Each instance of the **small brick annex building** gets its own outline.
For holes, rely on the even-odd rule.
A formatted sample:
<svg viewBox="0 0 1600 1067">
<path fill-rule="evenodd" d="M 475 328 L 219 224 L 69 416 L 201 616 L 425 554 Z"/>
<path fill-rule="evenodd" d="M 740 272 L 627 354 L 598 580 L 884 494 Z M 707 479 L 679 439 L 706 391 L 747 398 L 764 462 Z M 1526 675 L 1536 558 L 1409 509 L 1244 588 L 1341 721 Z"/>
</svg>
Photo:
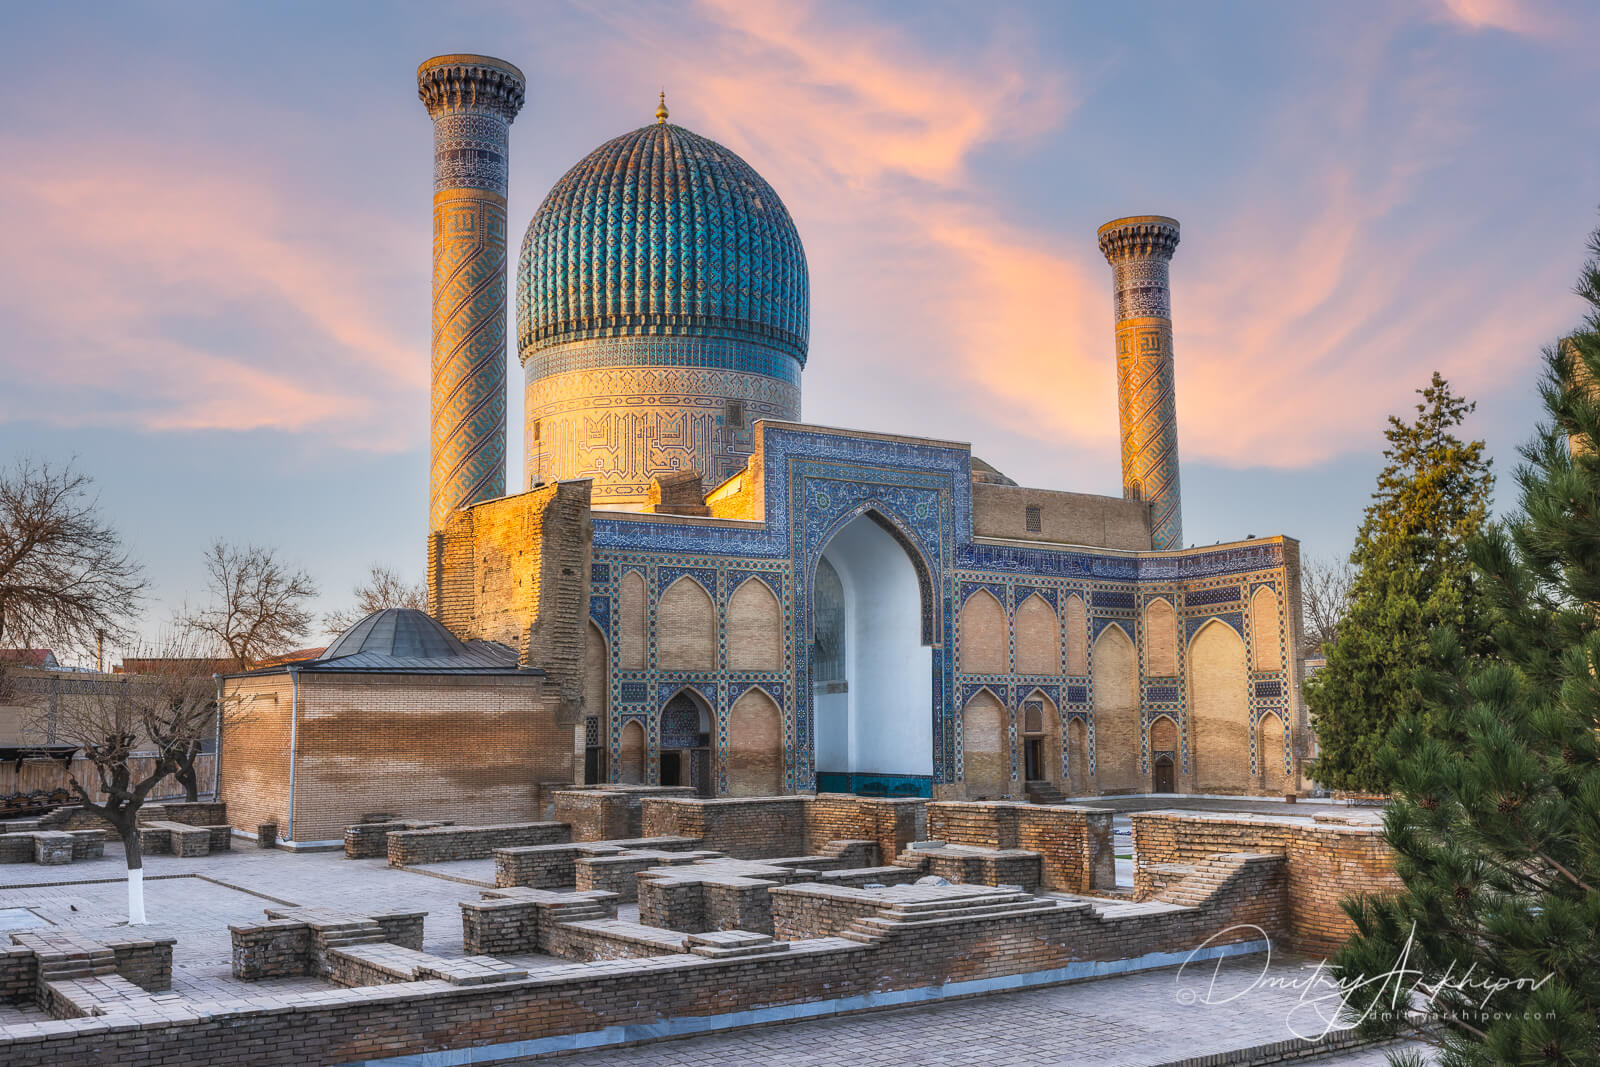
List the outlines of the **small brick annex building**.
<svg viewBox="0 0 1600 1067">
<path fill-rule="evenodd" d="M 552 751 L 550 740 L 572 731 L 556 721 L 556 705 L 543 699 L 543 671 L 520 667 L 512 650 L 486 641 L 462 642 L 422 611 L 393 609 L 368 615 L 315 659 L 231 676 L 224 681 L 231 711 L 224 735 L 220 796 L 234 825 L 251 833 L 263 823 L 275 824 L 282 840 L 298 843 L 342 840 L 346 827 L 376 812 L 402 811 L 411 816 L 494 822 L 523 818 L 536 807 L 540 782 L 570 780 L 570 752 Z"/>
<path fill-rule="evenodd" d="M 514 271 L 526 413 L 523 491 L 505 495 L 508 129 L 523 104 L 524 79 L 509 62 L 454 54 L 424 62 L 417 77 L 435 131 L 433 453 L 427 569 L 430 614 L 461 642 L 495 642 L 510 650 L 503 674 L 369 672 L 353 683 L 331 665 L 303 668 L 299 698 L 286 693 L 290 672 L 234 680 L 236 688 L 276 687 L 277 708 L 311 710 L 337 684 L 368 728 L 326 732 L 325 753 L 304 747 L 320 728 L 288 719 L 223 742 L 230 808 L 244 817 L 250 805 L 230 790 L 287 778 L 281 751 L 294 735 L 300 760 L 325 760 L 327 771 L 295 770 L 296 805 L 319 793 L 307 777 L 394 781 L 407 800 L 451 784 L 462 756 L 545 781 L 691 786 L 704 797 L 826 792 L 961 799 L 1147 792 L 1281 794 L 1302 789 L 1311 736 L 1302 703 L 1298 543 L 1275 536 L 1194 549 L 1182 540 L 1169 274 L 1180 225 L 1164 215 L 1131 216 L 1101 226 L 1097 241 L 1112 268 L 1124 493 L 1118 498 L 1019 486 L 956 441 L 820 427 L 801 422 L 801 378 L 809 353 L 809 273 L 798 229 L 771 185 L 729 149 L 670 122 L 664 99 L 653 123 L 601 144 L 557 182 L 528 224 Z M 415 736 L 395 725 L 420 708 L 439 716 Z M 492 719 L 522 701 L 518 729 L 486 726 Z"/>
</svg>

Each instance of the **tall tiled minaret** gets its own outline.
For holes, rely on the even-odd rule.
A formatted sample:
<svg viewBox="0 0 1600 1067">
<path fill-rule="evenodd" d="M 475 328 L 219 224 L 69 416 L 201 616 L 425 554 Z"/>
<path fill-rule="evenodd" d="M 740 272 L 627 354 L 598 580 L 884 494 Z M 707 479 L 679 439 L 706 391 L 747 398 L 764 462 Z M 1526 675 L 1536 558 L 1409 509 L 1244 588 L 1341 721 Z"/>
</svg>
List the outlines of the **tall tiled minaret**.
<svg viewBox="0 0 1600 1067">
<path fill-rule="evenodd" d="M 1099 247 L 1113 267 L 1123 482 L 1125 498 L 1146 500 L 1151 506 L 1152 547 L 1160 551 L 1183 548 L 1168 265 L 1179 241 L 1179 223 L 1173 218 L 1152 215 L 1120 218 L 1098 228 Z"/>
<path fill-rule="evenodd" d="M 453 509 L 505 494 L 507 192 L 509 127 L 524 102 L 525 80 L 519 69 L 505 61 L 480 55 L 454 54 L 430 58 L 418 68 L 418 91 L 434 125 L 432 400 L 432 452 L 429 531 L 441 529 Z"/>
</svg>

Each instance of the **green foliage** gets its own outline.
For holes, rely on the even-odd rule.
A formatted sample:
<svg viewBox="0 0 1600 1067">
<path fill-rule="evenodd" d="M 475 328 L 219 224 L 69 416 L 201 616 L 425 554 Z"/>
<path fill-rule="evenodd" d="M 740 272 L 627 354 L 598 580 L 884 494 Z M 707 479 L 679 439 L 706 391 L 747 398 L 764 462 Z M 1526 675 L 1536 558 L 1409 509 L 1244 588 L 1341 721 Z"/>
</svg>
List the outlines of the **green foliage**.
<svg viewBox="0 0 1600 1067">
<path fill-rule="evenodd" d="M 1348 610 L 1326 652 L 1327 665 L 1306 684 L 1306 698 L 1321 749 L 1311 773 L 1318 782 L 1336 788 L 1373 792 L 1386 792 L 1391 783 L 1376 757 L 1394 722 L 1422 709 L 1410 675 L 1430 662 L 1429 635 L 1442 626 L 1477 635 L 1484 628 L 1464 543 L 1486 520 L 1493 478 L 1482 441 L 1463 442 L 1453 432 L 1476 406 L 1452 394 L 1448 383 L 1435 371 L 1410 424 L 1391 415 L 1386 432 L 1386 462 L 1349 559 L 1356 569 Z"/>
<path fill-rule="evenodd" d="M 1481 655 L 1465 645 L 1458 632 L 1444 627 L 1431 637 L 1428 670 L 1415 678 L 1421 709 L 1398 722 L 1378 760 L 1397 795 L 1386 816 L 1386 836 L 1396 852 L 1402 895 L 1346 905 L 1359 931 L 1334 960 L 1335 971 L 1349 984 L 1389 971 L 1409 945 L 1408 975 L 1387 989 L 1363 984 L 1347 1001 L 1364 1028 L 1377 1034 L 1420 1023 L 1440 1044 L 1444 1067 L 1495 1064 L 1600 1064 L 1600 785 L 1600 450 L 1600 394 L 1600 260 L 1588 265 L 1578 290 L 1593 306 L 1580 332 L 1548 353 L 1542 393 L 1548 419 L 1522 453 L 1519 515 L 1468 543 L 1490 635 Z M 1470 972 L 1474 985 L 1425 996 L 1446 974 L 1457 980 Z M 1409 1021 L 1382 1017 L 1390 1003 L 1414 1010 Z M 1517 983 L 1489 991 L 1483 982 Z M 1600 257 L 1600 232 L 1590 247 Z"/>
</svg>

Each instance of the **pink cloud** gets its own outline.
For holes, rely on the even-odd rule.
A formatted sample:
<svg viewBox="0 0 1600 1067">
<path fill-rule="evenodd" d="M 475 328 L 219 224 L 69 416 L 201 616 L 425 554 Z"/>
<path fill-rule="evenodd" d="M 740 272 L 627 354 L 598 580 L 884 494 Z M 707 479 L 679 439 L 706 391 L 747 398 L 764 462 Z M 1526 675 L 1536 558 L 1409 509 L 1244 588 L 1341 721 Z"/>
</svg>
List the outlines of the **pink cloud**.
<svg viewBox="0 0 1600 1067">
<path fill-rule="evenodd" d="M 394 391 L 421 393 L 426 383 L 425 339 L 401 337 L 374 312 L 370 277 L 362 268 L 385 239 L 399 243 L 377 219 L 362 227 L 368 245 L 358 250 L 294 232 L 318 204 L 286 203 L 269 176 L 194 164 L 192 148 L 165 146 L 161 155 L 138 143 L 84 142 L 68 145 L 0 144 L 13 165 L 0 175 L 0 197 L 11 254 L 0 265 L 0 294 L 16 331 L 53 350 L 29 379 L 50 401 L 14 396 L 5 416 L 43 418 L 65 423 L 129 425 L 146 429 L 323 429 L 358 447 L 395 448 L 416 436 L 373 423 L 374 400 Z"/>
<path fill-rule="evenodd" d="M 1445 18 L 1471 30 L 1491 29 L 1533 37 L 1546 37 L 1558 32 L 1567 24 L 1546 6 L 1539 7 L 1521 0 L 1437 0 Z"/>
<path fill-rule="evenodd" d="M 896 30 L 823 5 L 705 1 L 706 22 L 629 20 L 637 62 L 665 63 L 675 119 L 733 146 L 773 180 L 799 223 L 812 263 L 815 320 L 831 322 L 835 335 L 814 342 L 808 382 L 829 381 L 833 407 L 870 426 L 984 440 L 1023 432 L 1045 450 L 1072 445 L 1114 466 L 1117 429 L 1109 272 L 1088 232 L 1059 245 L 1007 223 L 1004 202 L 974 176 L 974 160 L 990 145 L 1060 135 L 1074 105 L 1070 77 L 1013 40 L 975 41 L 958 60 L 930 53 Z M 1477 396 L 1524 372 L 1545 328 L 1558 320 L 1563 264 L 1510 284 L 1468 263 L 1437 262 L 1464 219 L 1439 219 L 1420 198 L 1472 130 L 1472 93 L 1424 54 L 1395 69 L 1389 48 L 1405 22 L 1398 17 L 1365 25 L 1322 55 L 1337 79 L 1286 95 L 1266 115 L 1261 150 L 1239 158 L 1234 203 L 1221 215 L 1189 218 L 1173 270 L 1181 448 L 1186 458 L 1236 465 L 1304 466 L 1371 444 L 1374 428 L 1438 365 Z M 876 366 L 831 367 L 828 343 L 840 339 Z M 868 403 L 862 386 L 890 386 Z M 1472 8 L 1485 19 L 1510 13 Z"/>
</svg>

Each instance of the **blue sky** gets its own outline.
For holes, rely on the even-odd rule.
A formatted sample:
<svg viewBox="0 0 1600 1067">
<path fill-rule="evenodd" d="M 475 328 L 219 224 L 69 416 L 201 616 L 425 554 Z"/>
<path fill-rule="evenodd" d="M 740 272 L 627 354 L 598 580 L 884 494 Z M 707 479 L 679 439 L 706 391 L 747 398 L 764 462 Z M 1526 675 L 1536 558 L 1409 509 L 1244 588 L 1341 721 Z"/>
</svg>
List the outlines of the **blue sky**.
<svg viewBox="0 0 1600 1067">
<path fill-rule="evenodd" d="M 1283 532 L 1319 556 L 1346 552 L 1379 463 L 1382 426 L 1438 368 L 1480 406 L 1469 430 L 1489 442 L 1509 508 L 1509 469 L 1534 420 L 1537 354 L 1582 312 L 1570 290 L 1600 205 L 1600 107 L 1591 85 L 1600 16 L 1594 6 L 1462 0 L 1400 4 L 807 4 L 707 0 L 688 4 L 23 4 L 0 7 L 0 49 L 14 92 L 0 119 L 0 371 L 0 456 L 75 457 L 153 580 L 152 624 L 201 587 L 200 551 L 212 536 L 268 543 L 315 574 L 331 609 L 374 561 L 420 578 L 426 520 L 431 136 L 413 81 L 417 62 L 443 51 L 480 51 L 510 59 L 529 75 L 528 102 L 512 129 L 511 219 L 518 233 L 552 182 L 596 144 L 649 121 L 662 86 L 676 122 L 727 144 L 759 169 L 785 199 L 806 243 L 813 285 L 812 348 L 803 391 L 808 421 L 958 439 L 1026 485 L 1119 493 L 1109 271 L 1093 243 L 1096 226 L 1121 214 L 1170 213 L 1184 224 L 1172 277 L 1186 537 L 1195 544 Z M 513 362 L 509 454 L 519 464 L 521 399 Z"/>
</svg>

